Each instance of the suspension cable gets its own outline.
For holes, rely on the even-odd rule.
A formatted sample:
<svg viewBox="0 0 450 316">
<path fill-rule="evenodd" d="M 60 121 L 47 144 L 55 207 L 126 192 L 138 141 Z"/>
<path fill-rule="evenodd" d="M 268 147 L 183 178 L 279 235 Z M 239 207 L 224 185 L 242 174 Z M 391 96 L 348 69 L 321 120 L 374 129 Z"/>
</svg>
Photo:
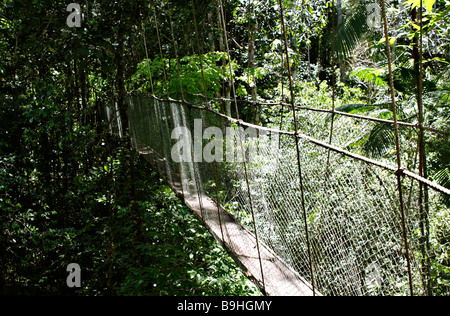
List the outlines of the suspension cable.
<svg viewBox="0 0 450 316">
<path fill-rule="evenodd" d="M 180 90 L 182 96 L 182 100 L 185 100 L 184 95 L 184 90 L 182 84 L 181 71 L 180 67 L 180 63 L 178 51 L 178 47 L 176 43 L 175 38 L 172 20 L 172 16 L 170 4 L 170 1 L 167 1 L 168 10 L 168 14 L 170 26 L 172 41 L 172 45 L 174 46 L 176 58 L 177 70 L 179 84 Z M 196 173 L 194 154 L 194 150 L 192 141 L 190 141 L 191 156 L 193 168 L 193 174 L 195 182 L 197 192 L 197 196 L 199 203 L 200 211 L 202 219 L 204 220 L 204 215 L 203 198 L 201 192 L 200 185 L 200 181 L 199 176 L 197 171 Z M 180 164 L 180 172 L 182 171 L 181 166 L 181 161 Z M 182 180 L 182 173 L 181 178 Z"/>
<path fill-rule="evenodd" d="M 248 177 L 248 167 L 246 161 L 243 141 L 240 136 L 240 143 L 242 151 L 243 158 L 243 162 L 245 178 L 248 192 L 249 202 L 252 215 L 253 224 L 255 232 L 255 236 L 257 249 L 259 261 L 261 273 L 263 289 L 265 293 L 265 280 L 263 267 L 260 249 L 259 236 L 256 223 L 256 218 L 255 218 L 253 202 L 250 185 Z M 225 38 L 225 43 L 229 62 L 230 78 L 234 99 L 237 120 L 240 121 L 238 105 L 235 86 L 233 73 L 231 56 L 229 46 L 227 30 L 226 19 L 224 11 L 223 1 L 219 0 L 220 7 L 222 18 L 223 26 L 223 30 Z"/>
<path fill-rule="evenodd" d="M 170 4 L 170 0 L 168 1 L 167 2 L 168 10 L 168 14 L 170 26 L 171 35 L 172 41 L 172 45 L 174 46 L 176 58 L 177 70 L 179 85 L 182 98 L 182 100 L 185 100 L 184 90 L 182 84 L 181 70 L 180 65 L 180 61 L 178 49 L 178 46 L 175 39 L 174 30 L 172 20 L 172 16 Z"/>
<path fill-rule="evenodd" d="M 152 95 L 155 95 L 153 80 L 153 78 L 151 70 L 149 57 L 148 50 L 147 41 L 145 33 L 145 30 L 142 18 L 142 14 L 140 6 L 139 7 L 139 13 L 141 25 L 142 33 L 144 44 L 146 57 L 147 61 L 146 62 L 149 74 L 151 86 Z"/>
<path fill-rule="evenodd" d="M 411 296 L 414 296 L 413 284 L 411 268 L 411 263 L 410 252 L 407 233 L 405 212 L 404 207 L 402 184 L 402 176 L 404 172 L 402 167 L 401 154 L 401 150 L 399 134 L 399 126 L 397 122 L 397 110 L 395 93 L 394 86 L 394 80 L 392 68 L 392 60 L 390 44 L 385 0 L 381 0 L 382 8 L 382 16 L 384 23 L 384 27 L 386 50 L 388 60 L 390 91 L 391 98 L 395 131 L 395 139 L 398 172 L 396 172 L 399 197 L 403 236 L 405 248 L 408 272 L 409 284 Z"/>
<path fill-rule="evenodd" d="M 168 99 L 170 99 L 170 96 L 168 84 L 168 80 L 166 70 L 166 65 L 164 59 L 162 50 L 162 46 L 159 28 L 158 18 L 157 17 L 156 10 L 156 6 L 153 0 L 151 0 L 151 3 L 153 7 L 154 19 L 157 37 L 159 48 L 159 50 L 161 61 L 163 73 L 164 83 Z"/>
<path fill-rule="evenodd" d="M 374 117 L 361 115 L 334 110 L 335 115 L 339 115 L 356 119 L 386 124 L 394 125 L 395 122 L 392 120 L 383 119 Z M 246 99 L 242 99 L 237 102 L 244 103 L 253 104 L 261 106 L 287 106 L 292 107 L 292 105 L 284 102 L 270 102 L 254 101 Z M 329 113 L 333 113 L 333 111 L 329 109 L 312 108 L 303 106 L 295 105 L 296 110 L 302 110 L 316 112 Z M 233 101 L 232 99 L 212 97 L 205 96 L 204 94 L 197 94 L 189 93 L 189 95 L 205 98 L 207 100 L 227 102 Z M 437 129 L 432 127 L 422 126 L 422 129 L 430 132 L 447 136 L 450 136 L 450 131 L 446 131 Z M 397 121 L 397 125 L 411 128 L 420 129 L 419 124 L 405 122 L 401 121 Z"/>
<path fill-rule="evenodd" d="M 332 105 L 331 120 L 331 124 L 329 138 L 329 144 L 331 145 L 333 140 L 333 136 L 335 119 L 335 113 L 336 91 L 336 82 L 335 59 L 335 37 L 336 33 L 335 10 L 335 4 L 334 0 L 332 0 L 331 3 L 332 13 L 331 11 L 332 17 L 332 49 L 331 56 L 332 78 Z M 328 174 L 329 168 L 330 159 L 331 151 L 329 150 L 328 152 L 326 168 L 326 174 Z"/>
<path fill-rule="evenodd" d="M 419 15 L 419 44 L 418 51 L 419 55 L 417 79 L 417 99 L 419 126 L 419 175 L 426 178 L 428 177 L 426 154 L 423 125 L 424 119 L 423 96 L 423 0 L 420 0 Z M 426 277 L 425 284 L 425 292 L 427 295 L 431 295 L 431 273 L 430 268 L 431 264 L 430 259 L 430 234 L 429 211 L 429 193 L 427 185 L 419 182 L 419 205 L 421 222 L 420 220 L 422 239 L 422 268 Z"/>
<path fill-rule="evenodd" d="M 193 14 L 194 28 L 196 36 L 197 45 L 199 50 L 199 54 L 201 70 L 201 74 L 203 87 L 203 91 L 205 99 L 207 98 L 207 94 L 206 83 L 204 73 L 204 65 L 202 51 L 199 38 L 199 34 L 197 21 L 195 11 L 194 0 L 191 0 L 192 12 Z"/>
<path fill-rule="evenodd" d="M 206 101 L 207 96 L 206 83 L 204 73 L 204 69 L 203 56 L 202 58 L 203 51 L 201 47 L 199 37 L 198 30 L 198 26 L 195 11 L 194 0 L 191 0 L 192 11 L 194 24 L 194 29 L 196 34 L 196 38 L 198 49 L 198 53 L 200 58 L 200 62 L 202 82 L 205 97 Z M 216 184 L 215 188 L 217 211 L 222 240 L 222 245 L 225 246 L 225 238 L 221 214 L 218 183 L 217 165 L 217 161 L 213 161 L 213 168 L 214 180 Z M 208 127 L 210 124 L 209 115 L 209 111 L 207 111 L 206 116 Z M 209 108 L 209 102 L 206 102 L 207 107 Z"/>
<path fill-rule="evenodd" d="M 307 216 L 305 202 L 305 197 L 303 183 L 303 179 L 301 161 L 300 148 L 299 139 L 297 136 L 299 131 L 295 106 L 295 99 L 291 66 L 290 65 L 290 61 L 288 47 L 286 29 L 284 16 L 284 12 L 282 0 L 279 0 L 282 29 L 284 37 L 285 51 L 288 68 L 288 76 L 290 85 L 291 101 L 292 108 L 294 121 L 297 158 L 299 176 L 301 193 L 302 207 L 303 214 L 305 227 L 306 239 L 308 251 L 308 255 L 310 268 L 311 281 L 314 297 L 316 293 L 315 288 L 314 271 L 309 234 Z"/>
</svg>

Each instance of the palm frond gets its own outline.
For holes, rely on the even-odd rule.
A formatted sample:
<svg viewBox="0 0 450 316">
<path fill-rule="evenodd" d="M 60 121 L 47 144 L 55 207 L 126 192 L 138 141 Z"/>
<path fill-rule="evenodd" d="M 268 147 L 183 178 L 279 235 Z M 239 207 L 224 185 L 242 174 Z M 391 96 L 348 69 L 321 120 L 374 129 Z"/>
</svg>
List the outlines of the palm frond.
<svg viewBox="0 0 450 316">
<path fill-rule="evenodd" d="M 381 103 L 377 104 L 349 104 L 341 106 L 335 109 L 337 110 L 337 111 L 349 113 L 363 113 L 375 110 L 380 110 L 382 109 L 391 110 L 391 104 L 389 103 Z"/>
<path fill-rule="evenodd" d="M 440 185 L 442 186 L 450 189 L 450 170 L 449 168 L 445 168 L 435 173 L 432 178 L 435 181 Z M 442 195 L 441 197 L 443 201 L 446 205 L 450 206 L 450 197 L 445 195 Z"/>
<path fill-rule="evenodd" d="M 392 125 L 384 124 L 377 124 L 373 129 L 368 131 L 364 134 L 359 135 L 359 136 L 348 143 L 344 147 L 348 150 L 362 150 L 364 154 L 372 158 L 377 158 L 384 157 L 389 154 L 394 146 L 395 142 L 395 136 L 394 129 Z"/>
<path fill-rule="evenodd" d="M 369 155 L 374 158 L 378 158 L 386 156 L 390 152 L 393 147 L 395 143 L 395 138 L 394 127 L 389 124 L 377 124 L 371 131 L 368 138 L 363 147 L 363 150 Z"/>
<path fill-rule="evenodd" d="M 368 34 L 370 29 L 367 24 L 368 13 L 366 5 L 359 4 L 354 7 L 348 16 L 343 16 L 341 23 L 335 26 L 334 35 L 336 59 L 342 62 L 352 56 L 353 51 L 360 42 L 364 35 Z M 325 35 L 325 41 L 328 46 L 332 46 L 332 25 Z"/>
<path fill-rule="evenodd" d="M 362 114 L 378 110 L 379 112 L 377 113 L 381 114 L 380 111 L 392 113 L 392 107 L 390 103 L 380 103 L 378 104 L 347 104 L 336 108 L 336 111 L 343 112 L 351 114 Z M 325 120 L 327 123 L 331 120 L 332 116 L 332 114 L 328 114 Z M 385 118 L 385 114 L 383 118 Z"/>
<path fill-rule="evenodd" d="M 372 84 L 376 86 L 383 87 L 387 87 L 388 83 L 385 79 L 383 75 L 383 71 L 381 69 L 369 68 L 357 68 L 351 72 L 350 76 L 356 77 L 358 79 L 363 83 Z"/>
<path fill-rule="evenodd" d="M 441 185 L 446 187 L 450 187 L 450 170 L 448 167 L 437 172 L 433 177 L 433 179 Z"/>
</svg>

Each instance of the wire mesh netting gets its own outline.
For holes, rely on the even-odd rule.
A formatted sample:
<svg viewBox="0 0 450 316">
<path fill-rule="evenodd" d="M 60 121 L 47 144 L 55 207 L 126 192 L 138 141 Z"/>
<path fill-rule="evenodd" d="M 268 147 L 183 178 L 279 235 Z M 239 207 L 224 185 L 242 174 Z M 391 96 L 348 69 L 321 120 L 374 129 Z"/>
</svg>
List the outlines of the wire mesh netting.
<svg viewBox="0 0 450 316">
<path fill-rule="evenodd" d="M 439 193 L 429 190 L 427 213 L 419 206 L 420 194 L 419 182 L 404 177 L 402 190 L 406 201 L 405 209 L 411 273 L 408 272 L 408 253 L 404 242 L 396 174 L 371 164 L 316 145 L 303 139 L 299 140 L 300 158 L 296 150 L 296 139 L 294 135 L 238 122 L 209 110 L 180 102 L 159 100 L 152 97 L 129 97 L 130 131 L 134 146 L 156 164 L 159 174 L 175 187 L 179 187 L 185 202 L 192 207 L 214 235 L 245 268 L 252 272 L 255 282 L 269 294 L 310 294 L 312 289 L 324 295 L 410 295 L 410 276 L 415 294 L 450 295 L 449 268 L 449 210 Z M 324 140 L 329 136 L 325 133 L 319 134 L 318 124 L 327 124 L 327 115 L 304 113 L 302 128 L 308 135 Z M 342 121 L 336 124 L 335 142 L 341 146 L 346 144 L 345 135 L 348 122 Z M 301 291 L 296 284 L 300 282 L 305 286 Z M 302 178 L 298 177 L 300 165 Z"/>
</svg>

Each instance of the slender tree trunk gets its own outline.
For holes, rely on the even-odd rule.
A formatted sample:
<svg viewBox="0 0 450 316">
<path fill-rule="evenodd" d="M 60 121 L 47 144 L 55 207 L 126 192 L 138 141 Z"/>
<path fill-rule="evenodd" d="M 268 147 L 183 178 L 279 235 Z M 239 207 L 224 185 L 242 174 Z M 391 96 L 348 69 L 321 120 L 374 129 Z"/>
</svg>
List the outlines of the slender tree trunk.
<svg viewBox="0 0 450 316">
<path fill-rule="evenodd" d="M 210 52 L 214 52 L 215 50 L 215 39 L 213 33 L 213 28 L 211 27 L 213 24 L 213 20 L 214 16 L 213 13 L 209 12 L 208 11 L 208 16 L 207 16 L 209 28 L 208 33 L 209 48 Z"/>
<path fill-rule="evenodd" d="M 230 117 L 231 117 L 231 84 L 228 80 L 225 86 L 225 99 L 226 97 L 227 101 L 225 101 L 225 114 Z"/>
<path fill-rule="evenodd" d="M 222 20 L 220 8 L 219 4 L 217 4 L 218 29 L 219 31 L 219 46 L 220 52 L 225 52 L 226 50 L 225 45 L 225 41 L 223 33 Z M 228 80 L 224 84 L 223 90 L 224 96 L 227 100 L 231 100 L 231 86 Z M 231 101 L 223 101 L 224 114 L 230 117 L 231 117 Z M 223 73 L 227 73 L 227 63 L 224 59 L 222 65 L 223 69 Z"/>
<path fill-rule="evenodd" d="M 86 80 L 87 82 L 86 73 L 86 62 L 84 58 L 82 58 L 81 61 L 81 67 L 79 81 L 80 79 L 81 94 L 81 98 L 82 112 L 81 110 L 82 115 L 80 119 L 81 122 L 80 125 L 83 126 L 87 125 L 87 121 L 86 119 L 88 112 L 87 88 Z"/>
<path fill-rule="evenodd" d="M 256 55 L 255 46 L 255 36 L 257 27 L 257 23 L 255 13 L 255 5 L 253 2 L 250 9 L 249 17 L 250 15 L 249 30 L 248 55 L 248 67 L 250 71 L 255 71 L 255 53 Z M 253 83 L 251 87 L 251 101 L 257 101 L 257 88 L 255 76 L 253 74 Z M 259 106 L 253 104 L 255 111 L 255 124 L 259 124 L 260 120 L 260 115 Z"/>
<path fill-rule="evenodd" d="M 123 136 L 128 138 L 128 117 L 126 100 L 125 79 L 124 60 L 123 52 L 124 48 L 123 37 L 123 22 L 121 22 L 119 27 L 118 36 L 118 41 L 119 43 L 117 47 L 116 53 L 117 75 L 117 91 L 118 93 L 117 98 L 118 106 L 122 128 Z"/>
<path fill-rule="evenodd" d="M 133 221 L 134 229 L 137 241 L 141 241 L 143 236 L 142 231 L 142 220 L 139 207 L 137 203 L 136 182 L 134 162 L 134 159 L 132 155 L 132 146 L 129 128 L 128 105 L 126 101 L 125 76 L 124 53 L 123 22 L 121 22 L 121 26 L 119 27 L 118 68 L 118 76 L 119 94 L 118 92 L 119 107 L 121 118 L 123 136 L 126 142 L 126 147 L 125 156 L 127 167 L 127 175 L 129 198 L 131 210 L 131 214 Z"/>
<path fill-rule="evenodd" d="M 428 187 L 420 182 L 419 185 L 419 201 L 421 238 L 422 264 L 422 268 L 424 288 L 426 295 L 431 295 L 430 247 L 429 218 L 429 194 Z M 420 128 L 419 131 L 419 175 L 425 178 L 429 177 L 428 176 L 425 142 L 423 126 L 424 120 L 422 92 L 423 88 L 422 77 L 422 59 L 421 46 L 422 42 L 421 38 L 413 37 L 413 44 L 412 55 L 414 62 L 414 66 L 417 83 L 417 99 L 419 123 Z M 416 8 L 412 10 L 411 20 L 418 25 L 422 25 L 420 14 Z"/>
<path fill-rule="evenodd" d="M 343 83 L 347 82 L 346 81 L 346 77 L 345 60 L 341 59 L 339 62 L 340 74 L 340 81 Z M 338 18 L 337 25 L 341 25 L 343 23 L 342 4 L 342 0 L 337 0 L 337 12 Z"/>
</svg>

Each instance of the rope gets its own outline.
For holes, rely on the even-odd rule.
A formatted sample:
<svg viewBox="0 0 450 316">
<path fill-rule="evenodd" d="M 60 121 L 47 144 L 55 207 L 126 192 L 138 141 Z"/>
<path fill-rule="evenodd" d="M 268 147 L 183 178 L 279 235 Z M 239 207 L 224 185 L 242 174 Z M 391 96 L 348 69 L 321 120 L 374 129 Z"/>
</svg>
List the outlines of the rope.
<svg viewBox="0 0 450 316">
<path fill-rule="evenodd" d="M 159 27 L 158 19 L 156 13 L 156 7 L 153 0 L 151 0 L 151 3 L 153 7 L 153 9 L 155 25 L 157 36 L 158 43 L 160 56 L 161 60 L 163 73 L 164 83 L 166 91 L 167 97 L 170 99 L 169 91 L 168 82 L 166 71 L 166 67 L 163 55 Z"/>
<path fill-rule="evenodd" d="M 170 26 L 172 41 L 172 43 L 175 49 L 176 58 L 177 70 L 179 84 L 180 90 L 182 96 L 182 100 L 186 99 L 185 98 L 182 83 L 181 73 L 179 55 L 178 50 L 178 46 L 175 39 L 174 35 L 174 31 L 173 27 L 171 10 L 170 5 L 170 1 L 167 1 L 168 10 L 168 14 Z"/>
<path fill-rule="evenodd" d="M 397 177 L 398 191 L 399 195 L 401 218 L 402 216 L 402 229 L 407 262 L 408 270 L 409 285 L 410 289 L 411 296 L 414 296 L 413 282 L 412 278 L 410 253 L 407 233 L 406 224 L 406 219 L 405 215 L 404 206 L 402 186 L 402 175 L 403 171 L 401 157 L 401 151 L 399 135 L 399 126 L 397 122 L 397 111 L 395 94 L 394 85 L 394 80 L 392 68 L 392 61 L 389 37 L 388 24 L 386 14 L 386 7 L 385 0 L 381 0 L 382 8 L 382 15 L 384 23 L 384 29 L 385 37 L 386 49 L 388 60 L 389 75 L 390 87 L 390 91 L 392 103 L 393 113 L 395 132 L 395 137 L 397 160 L 398 172 L 396 173 Z"/>
<path fill-rule="evenodd" d="M 148 70 L 150 79 L 152 95 L 155 95 L 153 80 L 153 78 L 150 65 L 148 50 L 146 37 L 145 32 L 145 30 L 142 18 L 142 14 L 140 6 L 139 7 L 139 13 L 142 31 L 142 33 L 144 44 Z"/>
<path fill-rule="evenodd" d="M 255 236 L 258 255 L 261 273 L 263 290 L 265 291 L 265 282 L 263 266 L 261 257 L 260 246 L 258 231 L 256 224 L 252 195 L 248 177 L 248 170 L 245 155 L 244 147 L 243 143 L 242 138 L 240 138 L 241 150 L 242 150 L 244 171 L 250 207 L 255 232 Z M 225 44 L 229 61 L 230 79 L 233 92 L 236 114 L 238 121 L 240 121 L 238 105 L 232 67 L 232 63 L 228 39 L 228 35 L 226 23 L 226 18 L 224 12 L 223 0 L 219 0 L 223 25 L 223 30 L 225 38 Z"/>
<path fill-rule="evenodd" d="M 315 291 L 314 272 L 312 256 L 311 251 L 311 246 L 309 238 L 309 234 L 307 217 L 303 184 L 303 179 L 301 161 L 300 149 L 299 142 L 299 138 L 295 136 L 297 156 L 298 169 L 300 184 L 302 205 L 302 209 L 303 213 L 307 245 L 311 279 L 311 282 L 313 290 L 313 294 L 315 295 Z M 295 98 L 293 84 L 292 72 L 291 68 L 287 41 L 286 28 L 284 18 L 284 12 L 282 0 L 279 0 L 281 21 L 283 34 L 284 36 L 285 50 L 288 67 L 288 74 L 289 80 L 292 106 L 294 122 L 295 130 L 295 135 L 298 135 L 298 125 L 295 106 Z"/>
<path fill-rule="evenodd" d="M 374 117 L 367 116 L 349 113 L 344 112 L 335 110 L 333 114 L 357 119 L 362 120 L 393 125 L 396 123 L 392 120 L 382 119 Z M 418 129 L 422 128 L 422 129 L 430 132 L 447 136 L 450 136 L 450 132 L 429 127 L 423 126 L 420 127 L 419 124 L 397 121 L 397 125 L 401 126 Z M 292 105 L 284 102 L 270 102 L 254 101 L 246 99 L 241 99 L 237 101 L 240 103 L 245 103 L 262 106 L 280 106 L 285 107 L 287 106 L 292 107 Z M 189 95 L 204 98 L 209 101 L 233 102 L 233 99 L 228 99 L 223 97 L 219 98 L 215 97 L 209 97 L 203 94 L 198 94 L 188 93 Z M 303 106 L 295 105 L 296 110 L 302 110 L 314 112 L 333 113 L 333 111 L 328 109 L 312 108 Z"/>
<path fill-rule="evenodd" d="M 424 120 L 423 105 L 423 100 L 422 96 L 423 92 L 423 84 L 422 80 L 423 76 L 423 0 L 420 0 L 419 17 L 419 24 L 420 30 L 418 51 L 419 53 L 419 61 L 417 77 L 417 103 L 418 107 L 419 129 L 419 175 L 425 178 L 428 177 L 425 145 L 423 125 Z M 419 182 L 419 207 L 421 220 L 422 248 L 422 267 L 425 272 L 425 286 L 427 295 L 431 295 L 431 273 L 430 268 L 431 264 L 430 260 L 430 234 L 429 211 L 429 194 L 427 185 Z"/>
<path fill-rule="evenodd" d="M 163 54 L 162 49 L 162 45 L 160 36 L 159 25 L 157 16 L 156 11 L 156 6 L 153 0 L 151 0 L 151 4 L 153 7 L 153 11 L 155 26 L 156 31 L 157 35 L 159 50 L 163 72 L 164 85 L 166 90 L 167 97 L 170 101 L 170 93 L 168 85 L 168 80 L 165 68 L 165 63 Z M 184 199 L 186 195 L 184 191 L 183 180 L 183 175 L 181 163 L 180 162 L 179 168 L 180 180 L 182 195 Z M 175 122 L 173 116 L 171 115 L 172 120 L 175 127 Z M 156 109 L 156 105 L 154 105 L 155 107 Z"/>
<path fill-rule="evenodd" d="M 197 20 L 196 18 L 194 2 L 195 1 L 191 0 L 193 18 L 196 37 L 199 53 L 202 78 L 202 82 L 204 93 L 206 99 L 206 84 L 204 74 L 203 53 L 203 51 L 200 45 L 200 40 L 199 40 Z M 218 162 L 213 162 L 213 169 L 215 184 L 216 182 L 215 188 L 217 211 L 219 222 L 220 228 L 223 244 L 225 247 L 225 240 L 222 220 L 220 206 L 220 197 L 218 187 L 217 163 Z M 209 113 L 208 111 L 206 116 L 207 124 L 210 125 Z M 209 107 L 209 103 L 207 102 L 207 106 Z"/>
<path fill-rule="evenodd" d="M 398 168 L 379 161 L 362 156 L 343 149 L 339 147 L 323 142 L 300 132 L 296 134 L 293 132 L 265 127 L 249 123 L 229 117 L 224 114 L 215 111 L 209 108 L 194 105 L 186 101 L 180 100 L 170 99 L 171 102 L 185 104 L 192 108 L 208 111 L 233 123 L 246 127 L 250 127 L 270 133 L 291 136 L 297 135 L 297 137 L 325 149 L 330 149 L 335 152 L 350 158 L 376 166 L 396 174 L 398 172 Z M 417 181 L 425 184 L 429 187 L 440 193 L 450 196 L 450 190 L 418 175 L 406 169 L 402 169 L 403 175 L 407 176 Z M 161 101 L 167 101 L 168 99 L 159 98 L 155 96 L 154 99 Z"/>
<path fill-rule="evenodd" d="M 333 118 L 341 112 L 335 110 L 335 102 L 331 110 L 314 109 L 295 105 L 294 84 L 289 54 L 283 2 L 279 0 L 281 13 L 284 39 L 284 54 L 287 58 L 291 103 L 273 103 L 242 101 L 251 104 L 274 106 L 279 105 L 292 107 L 295 128 L 294 132 L 273 129 L 244 122 L 240 119 L 223 4 L 220 0 L 221 22 L 224 26 L 230 70 L 237 119 L 216 112 L 207 101 L 205 106 L 196 106 L 186 101 L 181 78 L 181 71 L 178 49 L 175 39 L 170 8 L 168 17 L 177 61 L 178 78 L 182 100 L 171 99 L 160 38 L 158 42 L 163 68 L 167 98 L 161 99 L 152 94 L 155 110 L 151 118 L 151 108 L 143 108 L 144 103 L 137 102 L 131 107 L 130 124 L 137 143 L 144 137 L 150 148 L 155 145 L 163 147 L 164 168 L 171 169 L 166 145 L 170 143 L 170 115 L 173 121 L 183 111 L 189 111 L 189 120 L 206 112 L 207 125 L 219 126 L 223 129 L 229 123 L 256 129 L 261 135 L 266 132 L 287 136 L 282 144 L 276 144 L 277 151 L 258 139 L 257 163 L 248 165 L 245 158 L 244 145 L 252 146 L 252 142 L 239 138 L 244 160 L 244 168 L 236 171 L 225 164 L 223 169 L 218 170 L 216 161 L 214 167 L 194 169 L 195 185 L 202 209 L 200 176 L 207 183 L 214 183 L 222 238 L 225 244 L 220 202 L 227 208 L 228 203 L 235 202 L 246 211 L 248 222 L 242 225 L 252 225 L 255 234 L 258 259 L 251 249 L 240 248 L 227 227 L 227 237 L 231 243 L 228 250 L 238 255 L 251 255 L 259 260 L 263 289 L 273 289 L 273 276 L 267 267 L 265 249 L 270 248 L 300 274 L 311 274 L 311 289 L 315 295 L 319 291 L 334 295 L 365 295 L 374 293 L 369 287 L 367 264 L 379 265 L 383 274 L 383 285 L 374 290 L 382 294 L 403 293 L 408 285 L 410 294 L 414 296 L 412 265 L 416 268 L 421 256 L 417 244 L 419 236 L 422 248 L 422 267 L 423 287 L 427 294 L 431 292 L 431 268 L 430 257 L 439 253 L 430 253 L 429 236 L 430 232 L 427 207 L 431 207 L 425 190 L 431 189 L 450 196 L 449 190 L 427 179 L 426 160 L 419 162 L 419 175 L 402 167 L 399 125 L 419 129 L 417 152 L 425 158 L 423 134 L 427 127 L 423 126 L 423 111 L 417 124 L 398 122 L 395 94 L 393 84 L 392 61 L 389 42 L 386 42 L 390 79 L 390 90 L 394 115 L 394 120 L 390 121 L 344 113 L 348 117 L 389 124 L 395 126 L 397 165 L 393 166 L 349 152 L 336 145 L 339 137 L 337 127 L 332 124 L 329 141 L 322 141 L 300 132 L 297 117 L 297 109 L 313 112 L 331 113 Z M 202 84 L 204 95 L 194 95 L 209 100 L 226 100 L 222 98 L 208 98 L 198 29 L 193 0 L 191 0 L 202 73 Z M 408 216 L 410 202 L 418 193 L 413 187 L 414 180 L 419 182 L 419 195 L 420 217 Z M 324 181 L 322 172 L 313 168 L 326 159 L 335 176 Z M 403 201 L 402 176 L 412 179 L 407 207 Z M 420 86 L 423 69 L 421 55 L 418 82 L 418 109 L 422 109 Z M 384 36 L 388 39 L 388 28 L 385 4 L 383 0 Z M 431 202 L 433 213 L 441 205 L 437 202 L 439 195 L 433 193 Z M 232 185 L 223 189 L 224 197 L 219 200 L 219 176 L 225 185 Z M 164 110 L 163 104 L 157 105 L 157 101 L 170 102 L 172 111 Z M 144 45 L 147 51 L 144 25 L 141 16 Z M 420 51 L 422 55 L 423 34 L 420 35 Z M 155 10 L 155 24 L 159 35 L 158 24 Z M 422 7 L 418 17 L 422 25 Z M 239 221 L 241 217 L 227 209 Z M 396 250 L 396 246 L 403 244 L 405 248 Z M 206 186 L 205 195 L 213 188 Z M 400 211 L 389 212 L 397 208 L 400 203 Z M 415 135 L 411 132 L 408 137 L 415 139 Z M 147 52 L 147 66 L 151 71 Z M 442 214 L 433 214 L 433 220 Z M 407 277 L 404 257 L 408 266 Z M 305 234 L 298 234 L 305 227 Z M 189 121 L 181 122 L 189 127 Z M 201 209 L 204 222 L 208 224 Z M 409 230 L 414 230 L 408 239 Z M 299 187 L 291 184 L 300 182 Z"/>
<path fill-rule="evenodd" d="M 332 49 L 331 56 L 332 78 L 332 102 L 331 123 L 329 139 L 329 143 L 331 146 L 333 139 L 334 124 L 335 118 L 336 84 L 335 58 L 335 27 L 336 29 L 335 22 L 335 5 L 334 0 L 331 1 L 332 13 Z M 326 170 L 326 174 L 328 171 L 330 161 L 330 157 L 331 151 L 328 152 Z"/>
<path fill-rule="evenodd" d="M 206 100 L 207 97 L 207 92 L 205 79 L 204 72 L 204 67 L 202 51 L 200 43 L 199 36 L 197 21 L 195 11 L 194 1 L 192 0 L 191 1 L 193 17 L 194 24 L 196 37 L 197 45 L 199 50 L 199 54 L 201 69 L 202 85 L 203 83 L 204 96 Z"/>
<path fill-rule="evenodd" d="M 178 52 L 178 47 L 175 40 L 173 27 L 171 11 L 170 7 L 170 3 L 171 2 L 167 1 L 168 11 L 168 15 L 170 24 L 170 28 L 172 37 L 172 43 L 175 48 L 176 59 L 177 67 L 177 72 L 180 89 L 181 94 L 184 101 L 184 92 L 182 84 L 180 64 Z M 203 199 L 200 188 L 200 180 L 197 172 L 196 172 L 194 156 L 194 150 L 192 142 L 190 142 L 191 146 L 191 157 L 193 165 L 193 174 L 195 182 L 197 192 L 197 196 L 201 213 L 202 218 L 204 219 L 204 214 Z M 181 177 L 181 181 L 183 182 L 182 177 L 184 176 L 180 172 Z M 181 162 L 180 165 L 180 171 L 182 170 L 181 167 Z M 182 182 L 182 187 L 184 186 Z"/>
</svg>

